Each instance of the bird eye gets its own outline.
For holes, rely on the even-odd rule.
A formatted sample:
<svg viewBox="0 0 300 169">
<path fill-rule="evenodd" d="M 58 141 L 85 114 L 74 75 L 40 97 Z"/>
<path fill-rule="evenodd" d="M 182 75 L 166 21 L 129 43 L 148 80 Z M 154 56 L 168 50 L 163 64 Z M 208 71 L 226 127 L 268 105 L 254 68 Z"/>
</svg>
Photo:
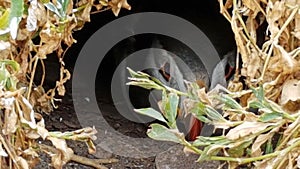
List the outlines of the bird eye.
<svg viewBox="0 0 300 169">
<path fill-rule="evenodd" d="M 170 72 L 170 65 L 167 61 L 159 70 L 159 72 L 163 77 L 165 80 L 169 82 L 171 77 Z"/>
</svg>

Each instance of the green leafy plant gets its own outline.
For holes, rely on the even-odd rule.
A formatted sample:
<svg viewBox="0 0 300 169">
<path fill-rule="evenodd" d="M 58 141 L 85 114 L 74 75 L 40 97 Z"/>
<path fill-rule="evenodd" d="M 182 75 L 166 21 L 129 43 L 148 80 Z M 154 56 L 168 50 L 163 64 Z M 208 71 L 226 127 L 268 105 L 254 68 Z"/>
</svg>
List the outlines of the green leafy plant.
<svg viewBox="0 0 300 169">
<path fill-rule="evenodd" d="M 49 10 L 53 12 L 62 19 L 65 19 L 67 13 L 67 9 L 69 4 L 69 0 L 58 0 L 57 2 L 56 0 L 56 5 L 54 4 L 50 1 L 48 1 L 44 2 L 44 4 L 47 8 Z"/>
<path fill-rule="evenodd" d="M 267 166 L 274 168 L 281 168 L 292 159 L 287 157 L 299 151 L 300 142 L 299 137 L 300 118 L 299 113 L 291 115 L 287 113 L 278 105 L 265 97 L 263 87 L 254 88 L 241 94 L 240 92 L 230 92 L 224 88 L 222 93 L 219 86 L 204 95 L 203 89 L 201 89 L 195 84 L 187 82 L 188 92 L 184 93 L 166 86 L 153 77 L 141 72 L 135 72 L 129 69 L 131 75 L 129 85 L 133 85 L 149 89 L 158 90 L 162 90 L 161 113 L 151 108 L 135 109 L 137 113 L 152 117 L 164 123 L 166 125 L 156 124 L 151 124 L 151 128 L 147 133 L 149 137 L 156 140 L 169 141 L 181 144 L 194 153 L 199 154 L 198 162 L 206 160 L 216 160 L 228 162 L 229 166 L 234 168 L 240 165 L 245 165 L 254 166 L 258 168 L 264 168 Z M 224 130 L 223 135 L 207 137 L 198 136 L 196 140 L 192 142 L 186 141 L 183 133 L 179 131 L 176 125 L 177 110 L 179 105 L 179 101 L 181 96 L 185 96 L 185 100 L 183 100 L 185 113 L 191 114 L 203 122 L 214 125 L 215 129 L 220 129 Z M 252 94 L 253 96 L 248 105 L 243 107 L 235 100 L 245 94 Z M 218 110 L 221 104 L 223 113 L 221 115 Z M 195 96 L 200 93 L 202 91 L 202 95 Z M 254 113 L 250 110 L 258 110 Z"/>
<path fill-rule="evenodd" d="M 14 74 L 19 71 L 20 67 L 18 63 L 14 61 L 10 60 L 1 60 L 0 63 L 0 85 L 5 87 L 5 90 L 12 90 L 12 91 L 16 90 L 17 87 L 16 86 L 18 81 Z M 7 67 L 10 67 L 12 72 L 11 73 Z"/>
<path fill-rule="evenodd" d="M 10 32 L 11 37 L 14 39 L 16 38 L 18 29 L 18 26 L 21 20 L 24 9 L 24 1 L 22 0 L 12 0 L 11 3 L 11 8 L 6 9 L 4 10 L 2 15 L 0 18 L 0 35 Z"/>
</svg>

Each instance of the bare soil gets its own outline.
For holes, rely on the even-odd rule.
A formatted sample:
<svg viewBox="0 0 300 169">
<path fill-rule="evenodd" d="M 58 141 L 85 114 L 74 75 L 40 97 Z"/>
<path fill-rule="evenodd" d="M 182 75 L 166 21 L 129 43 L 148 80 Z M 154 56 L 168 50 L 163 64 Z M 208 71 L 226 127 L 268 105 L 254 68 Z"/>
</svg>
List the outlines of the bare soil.
<svg viewBox="0 0 300 169">
<path fill-rule="evenodd" d="M 46 126 L 48 130 L 53 131 L 69 131 L 78 129 L 82 128 L 80 124 L 75 113 L 71 96 L 71 93 L 67 93 L 60 104 L 58 109 L 52 112 L 50 116 L 44 115 Z M 101 156 L 108 158 L 115 158 L 120 159 L 118 163 L 111 164 L 106 166 L 112 169 L 154 169 L 155 165 L 154 161 L 155 157 L 144 159 L 136 159 L 117 156 L 108 152 L 100 150 Z M 145 132 L 146 126 L 141 124 L 128 123 L 126 119 L 118 117 L 114 113 L 113 117 L 108 117 L 107 120 L 111 122 L 108 123 L 114 123 L 116 130 L 130 136 L 135 137 L 145 137 Z M 75 154 L 91 158 L 96 158 L 92 155 L 88 154 L 86 145 L 84 143 L 72 141 L 68 141 L 68 146 L 74 150 Z M 45 154 L 41 154 L 41 163 L 35 169 L 42 169 L 51 168 L 50 163 L 50 158 Z M 71 162 L 64 166 L 65 169 L 88 169 L 92 168 L 83 165 Z M 67 83 L 67 89 L 70 89 L 72 83 Z M 119 119 L 118 122 L 114 120 Z M 112 111 L 113 109 L 112 105 L 111 107 Z"/>
<path fill-rule="evenodd" d="M 119 162 L 105 165 L 107 167 L 111 169 L 170 169 L 180 169 L 184 168 L 189 169 L 202 169 L 208 168 L 212 169 L 217 167 L 220 164 L 217 162 L 206 162 L 201 164 L 194 162 L 197 160 L 197 156 L 192 154 L 183 154 L 183 147 L 179 145 L 175 145 L 170 148 L 166 151 L 160 154 L 156 157 L 138 159 L 126 157 L 118 156 L 108 152 L 100 148 L 97 148 L 97 157 L 110 158 L 115 158 L 119 160 Z M 48 130 L 53 131 L 69 131 L 74 130 L 82 128 L 81 127 L 74 110 L 71 93 L 69 92 L 63 97 L 62 101 L 59 105 L 59 108 L 53 112 L 50 116 L 44 115 L 45 120 L 46 124 Z M 146 137 L 146 132 L 147 126 L 143 124 L 134 123 L 129 121 L 117 114 L 107 113 L 111 115 L 109 115 L 104 118 L 115 128 L 115 130 L 133 138 L 142 137 Z M 87 151 L 87 147 L 84 143 L 80 142 L 71 141 L 67 141 L 69 147 L 74 150 L 75 154 L 86 157 L 91 158 L 95 158 L 95 156 L 88 153 Z M 43 153 L 42 152 L 41 157 L 40 165 L 39 163 L 34 169 L 53 169 L 50 165 L 51 160 L 49 156 Z M 92 169 L 92 167 L 86 166 L 74 162 L 70 162 L 63 167 L 65 169 Z M 113 106 L 108 103 L 104 103 L 108 100 L 103 100 L 102 104 L 106 104 L 106 110 L 111 109 L 111 113 L 115 111 Z M 67 88 L 70 91 L 71 84 L 69 81 L 67 84 Z"/>
</svg>

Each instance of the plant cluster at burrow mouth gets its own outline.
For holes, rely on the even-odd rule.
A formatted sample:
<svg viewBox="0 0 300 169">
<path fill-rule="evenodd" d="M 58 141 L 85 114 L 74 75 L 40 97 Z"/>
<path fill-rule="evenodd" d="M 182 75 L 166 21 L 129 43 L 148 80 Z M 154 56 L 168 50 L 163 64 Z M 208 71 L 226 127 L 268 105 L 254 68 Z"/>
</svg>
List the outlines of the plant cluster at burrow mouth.
<svg viewBox="0 0 300 169">
<path fill-rule="evenodd" d="M 292 0 L 279 1 L 265 0 L 229 0 L 225 2 L 219 0 L 220 11 L 230 23 L 235 36 L 238 51 L 236 71 L 233 79 L 229 83 L 227 88 L 218 85 L 210 91 L 201 88 L 195 83 L 186 81 L 187 92 L 179 91 L 163 84 L 157 79 L 142 72 L 136 72 L 129 69 L 131 76 L 129 85 L 134 85 L 149 89 L 162 90 L 162 99 L 158 104 L 162 114 L 152 108 L 136 109 L 137 113 L 151 116 L 166 125 L 152 124 L 148 132 L 148 136 L 154 139 L 179 143 L 185 146 L 184 151 L 199 154 L 199 162 L 206 160 L 218 160 L 228 164 L 229 169 L 241 166 L 252 168 L 300 168 L 300 135 L 299 131 L 300 125 L 300 10 L 300 2 Z M 191 114 L 203 122 L 213 125 L 215 129 L 222 130 L 222 135 L 209 137 L 199 136 L 191 142 L 186 141 L 184 134 L 177 129 L 176 118 L 182 116 L 177 114 L 181 99 L 184 97 L 182 109 L 185 111 L 186 115 Z"/>
<path fill-rule="evenodd" d="M 122 8 L 131 9 L 126 0 L 114 0 L 110 1 L 104 0 L 97 1 L 89 0 L 72 1 L 72 0 L 43 1 L 37 0 L 0 0 L 0 101 L 1 113 L 0 150 L 0 163 L 1 167 L 18 168 L 33 168 L 39 161 L 39 156 L 40 152 L 45 152 L 51 156 L 51 165 L 55 168 L 60 168 L 69 161 L 74 161 L 98 168 L 107 168 L 100 164 L 117 161 L 114 159 L 89 159 L 75 155 L 72 150 L 66 145 L 66 140 L 72 140 L 86 142 L 90 154 L 96 151 L 93 142 L 97 131 L 91 127 L 85 128 L 70 132 L 50 132 L 46 130 L 44 120 L 40 112 L 51 113 L 56 107 L 55 102 L 60 100 L 54 98 L 57 95 L 62 96 L 66 93 L 64 85 L 66 81 L 70 79 L 70 72 L 64 68 L 63 57 L 68 48 L 77 41 L 72 36 L 73 32 L 82 28 L 86 22 L 90 22 L 90 14 L 107 10 L 111 10 L 117 16 Z M 43 85 L 45 74 L 45 69 L 44 60 L 53 53 L 57 56 L 60 64 L 60 77 L 54 88 L 47 91 L 44 90 Z M 43 72 L 39 85 L 33 82 L 38 64 L 41 64 Z M 48 140 L 52 142 L 52 146 L 46 145 L 36 141 L 39 139 Z"/>
</svg>

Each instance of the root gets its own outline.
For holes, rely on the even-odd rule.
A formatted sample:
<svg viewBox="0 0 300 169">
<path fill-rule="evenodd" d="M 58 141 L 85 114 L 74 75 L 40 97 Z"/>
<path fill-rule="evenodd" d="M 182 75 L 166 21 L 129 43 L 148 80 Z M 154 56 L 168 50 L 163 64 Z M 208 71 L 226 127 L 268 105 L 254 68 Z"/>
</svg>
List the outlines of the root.
<svg viewBox="0 0 300 169">
<path fill-rule="evenodd" d="M 93 168 L 100 169 L 108 169 L 108 168 L 101 164 L 109 164 L 118 162 L 118 159 L 113 158 L 103 159 L 93 159 L 81 156 L 74 154 L 73 153 L 69 161 L 68 162 L 72 161 L 78 163 L 88 166 L 95 167 Z M 43 144 L 39 144 L 39 145 L 41 149 L 42 150 L 46 152 L 51 152 L 56 154 L 61 152 L 55 148 L 44 144 Z"/>
<path fill-rule="evenodd" d="M 71 158 L 71 162 L 72 161 L 83 164 L 85 165 L 94 167 L 98 169 L 108 169 L 108 168 L 100 164 L 108 164 L 118 162 L 118 160 L 113 158 L 109 159 L 92 159 L 80 156 L 74 154 Z"/>
</svg>

